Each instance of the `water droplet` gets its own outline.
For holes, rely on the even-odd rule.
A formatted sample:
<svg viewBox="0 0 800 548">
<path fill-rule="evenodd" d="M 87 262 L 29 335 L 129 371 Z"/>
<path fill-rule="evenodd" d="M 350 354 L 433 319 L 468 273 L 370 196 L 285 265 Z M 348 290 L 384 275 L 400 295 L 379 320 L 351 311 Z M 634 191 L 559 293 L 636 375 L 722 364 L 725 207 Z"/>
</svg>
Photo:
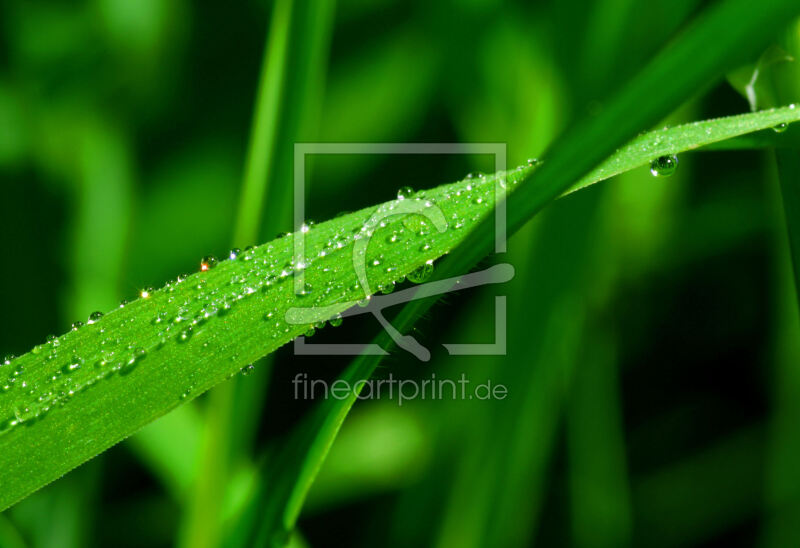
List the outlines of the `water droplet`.
<svg viewBox="0 0 800 548">
<path fill-rule="evenodd" d="M 528 158 L 526 162 L 528 166 L 534 166 L 540 163 L 540 160 L 537 158 Z"/>
<path fill-rule="evenodd" d="M 230 260 L 234 260 L 240 255 L 241 251 L 239 248 L 234 248 L 229 251 L 228 257 Z"/>
<path fill-rule="evenodd" d="M 254 364 L 249 364 L 241 369 L 241 373 L 243 376 L 247 376 L 251 374 L 255 369 L 255 368 Z"/>
<path fill-rule="evenodd" d="M 397 190 L 397 200 L 403 200 L 411 197 L 414 192 L 412 188 L 408 186 L 404 186 Z"/>
<path fill-rule="evenodd" d="M 395 288 L 394 283 L 390 283 L 383 285 L 379 286 L 379 290 L 384 294 L 388 294 L 393 292 Z"/>
<path fill-rule="evenodd" d="M 678 164 L 678 158 L 674 155 L 665 155 L 657 158 L 650 164 L 650 171 L 653 176 L 660 177 L 666 177 L 671 175 L 676 171 Z"/>
<path fill-rule="evenodd" d="M 311 337 L 315 334 L 316 330 L 315 327 L 311 326 L 309 326 L 305 332 L 304 335 L 306 337 Z"/>
<path fill-rule="evenodd" d="M 120 375 L 126 375 L 133 371 L 137 364 L 147 356 L 147 351 L 143 348 L 140 347 L 133 350 L 131 357 L 124 363 L 120 369 Z"/>
<path fill-rule="evenodd" d="M 180 332 L 177 338 L 178 342 L 186 342 L 192 337 L 193 333 L 193 328 L 190 326 Z"/>
<path fill-rule="evenodd" d="M 216 257 L 211 255 L 205 257 L 201 260 L 200 269 L 202 271 L 207 271 L 213 268 L 217 265 L 218 261 Z"/>
<path fill-rule="evenodd" d="M 432 263 L 425 263 L 425 264 L 416 269 L 407 275 L 408 280 L 414 283 L 422 283 L 428 280 L 431 276 L 433 272 L 434 268 Z"/>
<path fill-rule="evenodd" d="M 358 306 L 364 308 L 368 306 L 370 302 L 371 298 L 371 296 L 366 296 L 365 298 L 358 301 L 357 302 Z"/>
<path fill-rule="evenodd" d="M 337 327 L 341 325 L 343 321 L 341 314 L 336 314 L 334 317 L 329 320 L 329 324 L 334 327 Z"/>
<path fill-rule="evenodd" d="M 774 132 L 778 133 L 782 133 L 786 131 L 788 128 L 788 124 L 786 123 L 780 123 L 778 124 L 772 128 Z"/>
<path fill-rule="evenodd" d="M 20 403 L 15 406 L 14 411 L 15 416 L 17 421 L 21 423 L 31 419 L 35 418 L 35 411 L 31 409 L 31 407 L 25 404 Z"/>
<path fill-rule="evenodd" d="M 95 311 L 89 315 L 87 322 L 89 324 L 93 324 L 100 320 L 104 315 L 103 313 L 99 311 Z"/>
<path fill-rule="evenodd" d="M 147 299 L 151 297 L 154 291 L 153 288 L 146 288 L 140 291 L 140 297 L 144 299 Z"/>
<path fill-rule="evenodd" d="M 73 356 L 70 361 L 62 368 L 62 372 L 66 374 L 72 373 L 80 369 L 84 362 L 84 360 L 80 356 L 74 355 Z"/>
<path fill-rule="evenodd" d="M 122 308 L 124 308 L 129 302 L 127 300 L 123 299 L 120 303 L 119 307 Z"/>
</svg>

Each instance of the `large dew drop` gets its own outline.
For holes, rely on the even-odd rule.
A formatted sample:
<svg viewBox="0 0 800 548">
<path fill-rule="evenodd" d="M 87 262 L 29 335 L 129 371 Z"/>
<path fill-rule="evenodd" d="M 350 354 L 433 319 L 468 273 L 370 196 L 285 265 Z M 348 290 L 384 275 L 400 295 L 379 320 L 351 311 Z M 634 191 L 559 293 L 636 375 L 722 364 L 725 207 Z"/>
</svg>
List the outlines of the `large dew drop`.
<svg viewBox="0 0 800 548">
<path fill-rule="evenodd" d="M 431 276 L 433 272 L 434 268 L 432 263 L 425 263 L 425 264 L 411 272 L 407 276 L 408 280 L 414 283 L 422 283 L 428 280 Z"/>
<path fill-rule="evenodd" d="M 218 261 L 216 257 L 211 255 L 205 257 L 201 260 L 200 269 L 202 271 L 207 271 L 213 268 L 217 265 Z"/>
<path fill-rule="evenodd" d="M 412 188 L 408 186 L 404 186 L 399 189 L 397 193 L 397 199 L 399 200 L 403 200 L 409 198 L 413 195 L 414 192 Z"/>
<path fill-rule="evenodd" d="M 91 313 L 88 319 L 87 323 L 89 324 L 93 324 L 100 320 L 103 316 L 102 312 L 97 311 L 92 313 Z"/>
<path fill-rule="evenodd" d="M 652 161 L 650 167 L 650 171 L 653 176 L 660 177 L 666 177 L 672 175 L 677 170 L 678 162 L 677 156 L 673 155 L 664 155 L 666 156 L 661 156 Z"/>
</svg>

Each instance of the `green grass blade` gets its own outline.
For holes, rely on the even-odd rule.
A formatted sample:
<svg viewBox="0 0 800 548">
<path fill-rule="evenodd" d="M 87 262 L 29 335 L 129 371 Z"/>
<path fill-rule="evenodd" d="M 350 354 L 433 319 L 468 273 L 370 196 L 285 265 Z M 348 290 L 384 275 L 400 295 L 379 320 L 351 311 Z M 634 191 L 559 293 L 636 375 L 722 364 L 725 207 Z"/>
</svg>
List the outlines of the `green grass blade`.
<svg viewBox="0 0 800 548">
<path fill-rule="evenodd" d="M 515 199 L 508 203 L 508 224 L 511 232 L 517 230 L 543 207 L 579 181 L 617 147 L 632 138 L 636 132 L 655 123 L 702 86 L 719 77 L 763 46 L 773 33 L 800 11 L 800 7 L 788 1 L 778 1 L 761 10 L 745 0 L 733 0 L 717 5 L 702 17 L 634 79 L 614 101 L 594 119 L 585 122 L 552 147 L 552 154 L 545 157 L 546 161 L 515 193 Z M 265 544 L 281 539 L 293 528 L 308 490 L 356 397 L 343 400 L 328 400 L 310 416 L 306 425 L 289 443 L 277 463 L 272 464 L 274 475 L 263 482 L 232 543 L 236 544 L 251 533 L 258 544 Z M 454 276 L 467 270 L 494 247 L 494 227 L 485 220 L 480 227 L 466 238 L 460 249 L 446 260 L 439 271 L 441 277 Z M 420 298 L 408 304 L 393 323 L 400 332 L 405 332 L 432 304 Z M 341 377 L 352 382 L 370 377 L 381 357 L 360 356 L 348 368 Z M 375 341 L 383 346 L 392 341 L 382 332 Z M 268 483 L 270 491 L 269 497 L 262 491 Z M 262 512 L 264 502 L 270 505 Z"/>
<path fill-rule="evenodd" d="M 800 532 L 796 527 L 798 511 L 797 500 L 800 493 L 800 476 L 797 466 L 800 449 L 797 427 L 800 405 L 796 396 L 800 387 L 797 365 L 800 361 L 800 318 L 798 314 L 797 267 L 796 231 L 800 213 L 797 209 L 797 178 L 800 174 L 796 151 L 777 151 L 777 177 L 780 181 L 780 191 L 776 180 L 773 193 L 771 218 L 777 220 L 772 224 L 773 246 L 773 274 L 770 285 L 774 312 L 773 347 L 771 354 L 774 369 L 771 376 L 772 395 L 771 416 L 768 421 L 767 438 L 765 504 L 761 545 L 765 547 L 777 547 L 794 545 L 800 542 Z"/>
<path fill-rule="evenodd" d="M 257 240 L 264 198 L 267 193 L 268 176 L 273 162 L 275 141 L 277 136 L 279 109 L 285 75 L 290 23 L 293 3 L 288 0 L 278 0 L 275 5 L 263 62 L 257 95 L 258 100 L 254 117 L 246 164 L 244 184 L 234 239 L 235 245 L 249 245 Z"/>
<path fill-rule="evenodd" d="M 270 487 L 269 497 L 266 493 L 255 496 L 259 503 L 254 503 L 243 521 L 254 528 L 258 522 L 262 532 L 257 533 L 258 543 L 269 543 L 274 533 L 280 538 L 297 520 L 305 496 L 343 421 L 355 400 L 355 396 L 342 400 L 329 400 L 317 410 L 284 452 L 284 459 L 270 465 L 280 477 L 265 481 Z M 674 128 L 647 133 L 621 149 L 611 158 L 584 178 L 578 188 L 583 188 L 612 176 L 648 163 L 653 157 L 665 151 L 675 154 L 694 150 L 716 138 L 723 139 L 783 123 L 791 123 L 800 119 L 800 109 L 785 107 L 768 111 L 739 115 L 679 126 Z M 394 324 L 402 333 L 431 305 L 424 288 L 419 288 L 418 298 L 405 308 Z M 342 377 L 352 385 L 371 375 L 381 358 L 374 356 L 363 356 L 356 359 Z M 391 345 L 393 341 L 383 332 L 374 342 L 384 347 Z M 238 531 L 230 543 L 241 545 L 251 541 Z M 267 505 L 266 517 L 261 511 L 256 517 L 254 508 L 262 508 Z M 509 204 L 513 203 L 524 186 L 523 184 Z"/>
<path fill-rule="evenodd" d="M 636 138 L 580 180 L 570 191 L 581 189 L 624 172 L 649 164 L 658 157 L 674 155 L 744 135 L 775 127 L 781 124 L 789 124 L 800 119 L 800 109 L 793 104 L 784 107 L 757 112 L 697 122 L 650 132 Z"/>
<path fill-rule="evenodd" d="M 425 265 L 466 241 L 468 252 L 458 253 L 441 268 L 445 276 L 461 273 L 492 247 L 493 239 L 488 224 L 472 236 L 469 231 L 481 224 L 493 207 L 497 177 L 445 185 L 418 195 L 419 199 L 394 201 L 320 224 L 306 233 L 306 264 L 294 260 L 297 234 L 281 239 L 157 291 L 88 325 L 40 346 L 0 368 L 10 388 L 0 395 L 0 483 L 0 508 L 4 508 L 130 434 L 148 422 L 230 376 L 244 366 L 310 329 L 312 325 L 350 307 L 352 303 Z M 723 4 L 657 61 L 598 117 L 575 130 L 574 137 L 557 147 L 533 181 L 521 186 L 508 206 L 510 226 L 515 229 L 587 172 L 611 149 L 663 115 L 710 77 L 727 69 L 731 59 L 757 48 L 768 34 L 799 9 L 793 2 L 779 1 L 756 9 L 748 2 L 737 0 Z M 304 481 L 292 493 L 288 516 L 295 519 L 316 466 L 302 465 Z M 375 236 L 369 250 L 356 250 L 356 264 L 372 264 L 365 284 L 354 268 L 353 251 L 366 235 Z M 402 313 L 399 324 L 404 330 L 425 306 L 416 301 Z M 346 401 L 339 411 L 322 420 L 326 425 L 340 423 L 353 401 Z M 360 379 L 375 366 L 361 360 L 348 370 Z M 324 448 L 332 443 L 331 428 L 324 428 L 317 447 Z M 504 175 L 511 186 L 531 171 L 525 169 Z M 312 290 L 297 296 L 294 282 L 302 276 Z M 665 88 L 659 99 L 643 104 L 653 86 Z M 386 240 L 393 230 L 403 235 L 400 246 Z M 387 226 L 381 227 L 374 215 L 383 216 Z M 305 313 L 313 305 L 319 313 Z M 287 317 L 303 323 L 287 323 Z"/>
<path fill-rule="evenodd" d="M 784 214 L 789 240 L 794 276 L 795 288 L 800 288 L 800 153 L 796 150 L 777 150 L 776 152 Z"/>
<path fill-rule="evenodd" d="M 337 218 L 241 254 L 238 259 L 222 261 L 215 267 L 164 287 L 63 336 L 36 347 L 32 352 L 0 365 L 0 481 L 4 487 L 0 495 L 2 509 L 139 429 L 145 424 L 238 372 L 241 368 L 346 309 L 380 287 L 387 286 L 453 249 L 472 227 L 491 211 L 498 185 L 495 176 L 459 182 Z M 303 234 L 306 262 L 297 259 L 295 245 Z M 526 169 L 506 176 L 509 186 L 523 177 Z M 306 290 L 296 295 L 295 284 L 303 274 Z"/>
</svg>

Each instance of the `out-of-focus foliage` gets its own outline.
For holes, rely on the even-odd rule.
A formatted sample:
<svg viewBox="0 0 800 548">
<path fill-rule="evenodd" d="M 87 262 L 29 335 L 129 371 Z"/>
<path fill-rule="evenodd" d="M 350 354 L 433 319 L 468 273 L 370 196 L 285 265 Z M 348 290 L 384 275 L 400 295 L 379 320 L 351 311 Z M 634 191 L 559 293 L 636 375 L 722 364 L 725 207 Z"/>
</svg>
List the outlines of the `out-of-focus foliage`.
<svg viewBox="0 0 800 548">
<path fill-rule="evenodd" d="M 796 545 L 800 536 L 798 457 L 798 322 L 790 249 L 781 191 L 770 150 L 735 150 L 682 156 L 675 176 L 655 180 L 644 167 L 562 200 L 509 240 L 507 257 L 518 271 L 512 284 L 451 295 L 415 333 L 435 352 L 429 366 L 397 353 L 377 373 L 409 379 L 468 377 L 508 385 L 509 398 L 499 401 L 359 401 L 312 490 L 294 542 L 312 545 L 477 545 L 486 541 L 593 546 L 735 544 Z M 0 5 L 0 184 L 3 309 L 0 354 L 20 354 L 76 321 L 195 267 L 201 256 L 226 252 L 232 241 L 265 40 L 274 9 L 269 0 L 239 3 L 88 0 L 77 2 L 7 0 Z M 514 2 L 475 0 L 459 4 L 353 0 L 336 3 L 325 58 L 311 57 L 325 76 L 298 71 L 303 56 L 289 57 L 282 107 L 289 117 L 309 112 L 310 120 L 281 120 L 275 157 L 284 163 L 294 141 L 408 142 L 504 142 L 510 166 L 542 153 L 573 119 L 601 113 L 607 92 L 620 88 L 706 4 L 694 0 Z M 0 546 L 170 546 L 180 539 L 198 479 L 209 400 L 202 397 L 0 515 Z M 310 169 L 307 215 L 320 220 L 392 198 L 402 185 L 426 188 L 494 167 L 487 155 L 345 155 L 314 157 Z M 217 517 L 223 537 L 253 488 L 256 463 L 293 429 L 316 402 L 293 399 L 291 380 L 298 371 L 331 381 L 349 360 L 295 357 L 289 348 L 276 354 L 271 375 L 249 375 L 266 401 L 237 407 L 230 424 L 252 429 L 253 449 L 231 466 Z M 673 113 L 664 125 L 745 112 L 750 103 L 727 83 L 720 83 Z M 759 108 L 800 101 L 797 61 L 771 63 L 761 75 Z M 491 342 L 497 296 L 507 297 L 508 335 L 506 356 L 450 357 L 440 343 Z M 379 329 L 369 317 L 315 335 L 316 342 L 367 342 Z M 773 44 L 793 59 L 800 59 L 800 25 L 793 23 Z M 278 179 L 292 178 L 290 159 Z"/>
</svg>

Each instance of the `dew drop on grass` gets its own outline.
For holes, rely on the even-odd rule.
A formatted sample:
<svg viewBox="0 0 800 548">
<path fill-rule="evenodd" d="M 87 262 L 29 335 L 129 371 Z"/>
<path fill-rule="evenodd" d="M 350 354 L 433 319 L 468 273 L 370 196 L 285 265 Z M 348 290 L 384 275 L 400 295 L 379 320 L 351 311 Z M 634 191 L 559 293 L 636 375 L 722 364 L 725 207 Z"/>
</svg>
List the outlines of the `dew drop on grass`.
<svg viewBox="0 0 800 548">
<path fill-rule="evenodd" d="M 200 271 L 207 271 L 213 268 L 217 265 L 218 261 L 216 257 L 211 255 L 205 257 L 201 260 L 200 267 Z"/>
<path fill-rule="evenodd" d="M 190 326 L 180 332 L 177 338 L 178 343 L 179 342 L 186 342 L 190 339 L 191 339 L 193 332 L 193 328 Z"/>
<path fill-rule="evenodd" d="M 668 177 L 676 172 L 678 164 L 678 159 L 676 155 L 664 155 L 666 156 L 661 156 L 652 161 L 650 168 L 651 174 L 656 177 Z"/>
<path fill-rule="evenodd" d="M 100 320 L 103 316 L 103 312 L 95 311 L 89 315 L 87 322 L 89 324 L 93 324 Z"/>
<path fill-rule="evenodd" d="M 397 196 L 397 200 L 402 200 L 410 198 L 414 192 L 412 188 L 408 186 L 405 186 L 398 189 Z"/>
<path fill-rule="evenodd" d="M 329 324 L 334 327 L 337 327 L 341 325 L 343 320 L 341 314 L 336 314 L 336 316 L 335 316 L 329 320 Z"/>
<path fill-rule="evenodd" d="M 788 124 L 786 123 L 779 123 L 779 124 L 773 127 L 773 131 L 777 133 L 781 133 L 785 132 L 788 128 Z"/>
<path fill-rule="evenodd" d="M 255 368 L 254 364 L 249 364 L 241 369 L 241 373 L 243 376 L 247 376 L 251 374 L 255 369 Z"/>
<path fill-rule="evenodd" d="M 138 364 L 142 360 L 147 357 L 147 351 L 143 348 L 136 348 L 128 359 L 122 366 L 120 370 L 120 375 L 125 375 L 131 372 Z"/>
<path fill-rule="evenodd" d="M 241 251 L 239 248 L 234 248 L 229 251 L 228 257 L 230 260 L 234 260 L 240 255 Z"/>
<path fill-rule="evenodd" d="M 35 417 L 35 413 L 27 404 L 20 403 L 15 406 L 14 410 L 14 414 L 18 422 L 22 423 Z"/>
<path fill-rule="evenodd" d="M 384 294 L 389 294 L 393 292 L 395 288 L 394 283 L 390 283 L 379 286 L 379 290 Z"/>
<path fill-rule="evenodd" d="M 425 263 L 425 264 L 411 272 L 407 276 L 408 280 L 414 283 L 422 283 L 428 280 L 431 276 L 433 272 L 434 268 L 432 263 Z"/>
</svg>

